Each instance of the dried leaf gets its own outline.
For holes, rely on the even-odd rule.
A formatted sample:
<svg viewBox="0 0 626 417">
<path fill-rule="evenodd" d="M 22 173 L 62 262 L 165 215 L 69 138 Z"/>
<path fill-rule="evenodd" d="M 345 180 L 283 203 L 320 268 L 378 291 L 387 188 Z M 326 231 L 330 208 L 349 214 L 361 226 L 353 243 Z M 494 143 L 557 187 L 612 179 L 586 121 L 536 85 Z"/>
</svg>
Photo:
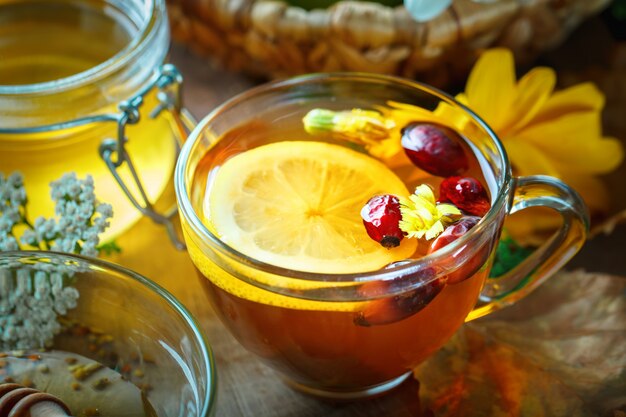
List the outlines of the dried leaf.
<svg viewBox="0 0 626 417">
<path fill-rule="evenodd" d="M 574 416 L 613 415 L 618 410 L 626 410 L 626 278 L 575 272 L 560 272 L 527 299 L 490 317 L 467 325 L 434 357 L 416 370 L 416 378 L 420 381 L 422 402 L 437 416 Z"/>
</svg>

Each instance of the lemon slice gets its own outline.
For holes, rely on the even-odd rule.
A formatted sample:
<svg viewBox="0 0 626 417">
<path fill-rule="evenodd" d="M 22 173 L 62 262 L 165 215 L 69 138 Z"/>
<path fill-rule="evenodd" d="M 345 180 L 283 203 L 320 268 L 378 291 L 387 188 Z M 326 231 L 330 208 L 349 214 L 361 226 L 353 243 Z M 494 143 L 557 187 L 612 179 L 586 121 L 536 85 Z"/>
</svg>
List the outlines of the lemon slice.
<svg viewBox="0 0 626 417">
<path fill-rule="evenodd" d="M 241 253 L 265 263 L 300 271 L 342 274 L 377 270 L 390 263 L 411 257 L 416 248 L 415 240 L 403 239 L 401 245 L 389 251 L 367 236 L 359 211 L 371 197 L 378 194 L 409 195 L 408 190 L 402 181 L 383 164 L 369 156 L 341 146 L 318 142 L 286 141 L 266 145 L 247 151 L 228 160 L 219 168 L 214 176 L 204 209 L 211 227 L 225 243 Z"/>
</svg>

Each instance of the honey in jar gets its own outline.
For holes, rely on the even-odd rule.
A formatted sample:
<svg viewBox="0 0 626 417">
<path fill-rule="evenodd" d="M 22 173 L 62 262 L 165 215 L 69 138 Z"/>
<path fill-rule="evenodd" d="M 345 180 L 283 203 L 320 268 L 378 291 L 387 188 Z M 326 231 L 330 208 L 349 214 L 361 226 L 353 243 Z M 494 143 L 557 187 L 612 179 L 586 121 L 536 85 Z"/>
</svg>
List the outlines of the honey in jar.
<svg viewBox="0 0 626 417">
<path fill-rule="evenodd" d="M 114 217 L 104 240 L 117 236 L 139 219 L 143 213 L 136 206 L 151 212 L 151 206 L 168 189 L 180 141 L 185 133 L 179 117 L 178 83 L 180 77 L 172 66 L 163 67 L 170 41 L 164 0 L 0 0 L 0 172 L 22 171 L 30 201 L 28 207 L 31 221 L 41 215 L 49 217 L 55 213 L 48 184 L 68 172 L 74 172 L 80 177 L 90 175 L 94 178 L 97 198 L 113 205 Z M 137 200 L 134 205 L 127 193 Z M 126 194 L 120 182 L 128 188 Z"/>
</svg>

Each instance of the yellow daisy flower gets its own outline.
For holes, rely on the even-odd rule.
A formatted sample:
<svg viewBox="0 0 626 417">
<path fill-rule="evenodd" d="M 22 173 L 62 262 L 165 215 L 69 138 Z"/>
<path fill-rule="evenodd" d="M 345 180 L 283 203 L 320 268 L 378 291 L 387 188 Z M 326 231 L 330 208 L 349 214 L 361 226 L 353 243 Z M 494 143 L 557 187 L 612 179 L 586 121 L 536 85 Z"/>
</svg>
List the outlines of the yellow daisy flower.
<svg viewBox="0 0 626 417">
<path fill-rule="evenodd" d="M 597 176 L 612 171 L 621 164 L 625 152 L 617 139 L 602 137 L 601 112 L 604 106 L 604 96 L 592 83 L 583 83 L 555 93 L 556 73 L 549 67 L 535 67 L 520 79 L 516 80 L 513 55 L 508 49 L 492 49 L 483 53 L 470 74 L 464 94 L 457 95 L 457 99 L 473 110 L 490 125 L 504 144 L 516 175 L 546 174 L 560 178 L 578 191 L 592 211 L 606 211 L 609 204 L 607 189 Z"/>
<path fill-rule="evenodd" d="M 406 233 L 409 238 L 425 238 L 430 241 L 444 231 L 445 227 L 457 220 L 462 214 L 458 208 L 451 204 L 437 204 L 433 191 L 428 185 L 421 185 L 416 188 L 414 193 L 407 198 L 403 197 L 399 198 L 400 207 L 402 219 L 399 223 L 399 229 Z"/>
<path fill-rule="evenodd" d="M 585 83 L 555 92 L 556 75 L 553 69 L 537 66 L 517 81 L 513 56 L 509 50 L 500 48 L 485 51 L 470 73 L 465 92 L 455 97 L 475 112 L 494 130 L 506 148 L 515 175 L 522 176 L 541 174 L 550 175 L 561 179 L 579 192 L 593 214 L 605 212 L 609 209 L 609 197 L 606 185 L 597 177 L 612 171 L 620 165 L 624 158 L 624 150 L 619 140 L 602 136 L 601 114 L 605 101 L 603 94 L 591 83 Z M 309 123 L 317 122 L 321 128 L 310 132 L 329 131 L 341 134 L 347 139 L 362 145 L 373 155 L 395 169 L 412 166 L 403 151 L 400 143 L 401 129 L 411 122 L 431 122 L 449 126 L 470 137 L 475 135 L 467 114 L 451 106 L 442 104 L 432 111 L 404 103 L 388 102 L 389 108 L 379 108 L 374 111 L 356 109 L 344 112 L 314 113 Z M 546 216 L 528 212 L 520 213 L 508 226 L 511 233 L 518 239 L 538 231 L 550 229 L 561 220 L 548 209 Z"/>
</svg>

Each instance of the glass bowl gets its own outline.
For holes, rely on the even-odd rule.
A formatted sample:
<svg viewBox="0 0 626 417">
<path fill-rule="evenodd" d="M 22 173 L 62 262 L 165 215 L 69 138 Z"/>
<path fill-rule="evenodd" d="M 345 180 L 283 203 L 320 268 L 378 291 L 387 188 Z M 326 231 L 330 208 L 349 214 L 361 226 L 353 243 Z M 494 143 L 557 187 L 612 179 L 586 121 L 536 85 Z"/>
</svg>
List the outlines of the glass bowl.
<svg viewBox="0 0 626 417">
<path fill-rule="evenodd" d="M 106 406 L 87 399 L 102 395 L 96 402 L 104 401 L 111 396 L 120 408 L 123 401 L 112 395 L 114 388 L 123 386 L 124 394 L 137 391 L 149 417 L 207 417 L 213 414 L 216 389 L 216 374 L 214 360 L 208 344 L 196 321 L 172 295 L 150 280 L 122 267 L 96 259 L 51 252 L 0 252 L 0 355 L 4 363 L 4 382 L 13 382 L 49 392 L 57 396 L 69 406 L 74 415 L 83 415 L 85 411 L 78 408 L 103 408 L 98 415 L 106 417 Z M 70 389 L 45 382 L 42 375 L 57 377 L 66 371 L 42 360 L 53 354 L 65 361 L 74 378 Z M 21 374 L 8 380 L 6 371 L 11 372 L 10 361 L 28 357 L 36 363 L 39 372 Z M 106 366 L 86 377 L 75 373 L 74 365 L 85 364 L 90 359 Z M 119 414 L 109 411 L 109 417 L 142 415 L 123 411 Z"/>
</svg>

